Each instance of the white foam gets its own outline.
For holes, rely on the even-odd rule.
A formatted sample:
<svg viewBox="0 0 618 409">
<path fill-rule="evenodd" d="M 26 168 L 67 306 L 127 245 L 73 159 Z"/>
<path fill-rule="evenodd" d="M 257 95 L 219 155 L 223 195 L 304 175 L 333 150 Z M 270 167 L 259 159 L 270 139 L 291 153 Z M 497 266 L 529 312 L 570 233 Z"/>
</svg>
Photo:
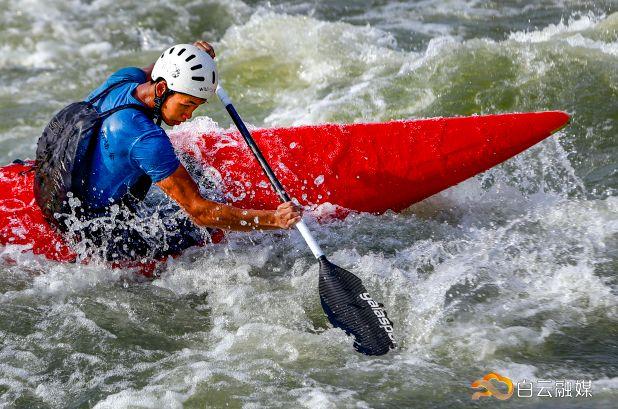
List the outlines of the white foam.
<svg viewBox="0 0 618 409">
<path fill-rule="evenodd" d="M 357 392 L 330 386 L 316 386 L 312 387 L 308 387 L 293 389 L 288 392 L 291 396 L 296 397 L 298 403 L 302 408 L 319 409 L 339 408 L 340 403 L 344 401 L 349 405 L 353 405 L 357 408 L 367 408 L 371 407 L 367 403 L 355 399 Z"/>
<path fill-rule="evenodd" d="M 253 15 L 245 25 L 230 28 L 221 41 L 226 51 L 222 54 L 222 72 L 229 61 L 245 62 L 249 58 L 259 59 L 264 58 L 275 59 L 288 77 L 280 77 L 277 81 L 285 83 L 289 81 L 291 85 L 288 90 L 272 89 L 265 90 L 279 101 L 274 111 L 264 119 L 267 125 L 279 125 L 313 123 L 328 120 L 328 116 L 337 110 L 337 105 L 361 99 L 367 99 L 379 109 L 386 109 L 379 92 L 385 84 L 376 87 L 378 78 L 400 64 L 404 54 L 392 50 L 396 45 L 394 38 L 388 33 L 369 26 L 358 27 L 343 23 L 328 23 L 307 17 L 283 15 L 270 12 L 261 12 Z M 358 71 L 358 79 L 349 84 L 350 71 Z M 332 94 L 322 95 L 334 84 L 338 84 L 338 90 Z M 266 94 L 262 90 L 257 98 L 264 98 Z M 246 94 L 252 95 L 252 90 L 245 90 Z M 253 38 L 250 43 L 245 38 Z"/>
<path fill-rule="evenodd" d="M 612 392 L 618 389 L 618 376 L 613 378 L 606 378 L 596 379 L 592 380 L 593 392 Z"/>
<path fill-rule="evenodd" d="M 508 39 L 520 42 L 535 43 L 546 42 L 555 39 L 563 38 L 567 35 L 584 31 L 593 28 L 602 20 L 603 16 L 598 17 L 592 14 L 582 16 L 569 18 L 567 24 L 562 20 L 557 24 L 551 24 L 540 30 L 517 32 L 511 33 Z"/>
<path fill-rule="evenodd" d="M 183 408 L 182 402 L 188 397 L 184 394 L 168 390 L 163 392 L 156 386 L 152 387 L 146 387 L 140 391 L 133 389 L 128 389 L 118 393 L 110 395 L 95 405 L 92 409 L 113 409 L 133 407 L 137 406 L 141 408 L 151 408 L 155 409 L 160 408 L 179 409 Z"/>
<path fill-rule="evenodd" d="M 2 265 L 3 276 L 14 281 L 0 297 L 3 306 L 31 308 L 32 332 L 27 335 L 0 333 L 7 341 L 0 352 L 1 383 L 11 389 L 0 400 L 9 407 L 14 397 L 34 396 L 50 406 L 63 407 L 95 389 L 104 395 L 96 407 L 180 407 L 216 396 L 229 398 L 230 405 L 249 407 L 272 406 L 337 407 L 344 401 L 355 407 L 370 407 L 384 401 L 384 383 L 373 390 L 359 390 L 358 385 L 374 384 L 378 372 L 392 388 L 418 393 L 436 386 L 458 389 L 463 372 L 494 370 L 515 380 L 545 377 L 542 367 L 518 353 L 544 347 L 550 337 L 560 338 L 565 328 L 618 319 L 618 302 L 611 282 L 597 273 L 617 232 L 617 199 L 591 200 L 559 143 L 552 139 L 494 170 L 436 196 L 405 213 L 380 215 L 352 214 L 347 220 L 318 225 L 316 220 L 342 210 L 326 202 L 307 216 L 310 227 L 332 261 L 358 275 L 375 299 L 385 304 L 401 347 L 385 357 L 365 357 L 355 353 L 343 331 L 328 328 L 317 293 L 318 266 L 297 232 L 230 234 L 226 243 L 189 251 L 168 263 L 162 277 L 141 291 L 128 290 L 119 301 L 110 292 L 123 273 L 95 265 L 88 266 L 52 263 L 14 246 L 0 247 L 0 256 L 15 259 Z M 251 113 L 270 125 L 378 119 L 412 115 L 442 100 L 440 88 L 452 78 L 440 71 L 457 71 L 458 52 L 515 53 L 514 63 L 522 65 L 513 83 L 525 84 L 531 74 L 541 76 L 553 66 L 536 61 L 544 42 L 616 56 L 615 44 L 599 35 L 600 17 L 581 17 L 531 32 L 514 33 L 505 41 L 479 40 L 463 41 L 450 26 L 405 20 L 417 10 L 433 9 L 445 16 L 472 14 L 488 17 L 498 13 L 477 3 L 435 0 L 410 3 L 387 3 L 366 12 L 366 17 L 392 19 L 392 24 L 435 36 L 423 52 L 403 52 L 392 35 L 377 27 L 320 21 L 316 18 L 260 11 L 245 22 L 251 8 L 236 1 L 235 5 L 247 12 L 229 29 L 217 50 L 222 73 L 248 69 L 258 80 L 225 76 L 244 103 L 260 105 Z M 94 81 L 111 70 L 104 64 L 119 64 L 135 51 L 105 34 L 116 23 L 128 28 L 139 14 L 129 10 L 114 14 L 116 2 L 31 2 L 11 4 L 6 16 L 17 19 L 16 9 L 33 21 L 23 42 L 8 41 L 0 47 L 0 69 L 54 70 L 34 77 L 25 90 L 20 79 L 0 87 L 0 93 L 18 95 L 20 103 L 27 103 L 57 81 L 54 75 L 73 63 L 72 51 L 91 61 L 84 75 Z M 166 346 L 156 351 L 125 340 L 115 328 L 100 321 L 125 319 L 139 334 L 162 317 L 139 314 L 136 307 L 153 303 L 197 303 L 204 322 L 169 331 L 159 323 Z M 196 150 L 197 138 L 208 131 L 222 134 L 217 146 L 239 143 L 215 122 L 200 116 L 169 132 L 183 148 Z M 144 61 L 173 41 L 174 31 L 139 26 L 122 39 L 143 52 Z M 16 153 L 32 153 L 38 124 L 28 121 L 0 135 L 5 163 Z M 59 362 L 74 371 L 65 378 L 45 375 L 47 369 Z M 87 302 L 95 302 L 118 314 L 103 317 L 86 312 Z M 603 393 L 616 391 L 616 378 L 600 378 L 592 382 Z M 100 348 L 89 352 L 82 343 L 96 338 Z M 272 70 L 266 81 L 259 81 L 260 69 Z M 65 101 L 50 100 L 47 109 L 54 110 Z M 571 364 L 562 362 L 556 370 L 568 372 Z M 191 17 L 180 7 L 177 21 Z M 406 94 L 393 102 L 393 90 Z M 322 182 L 312 174 L 306 184 Z M 163 9 L 176 3 L 154 2 Z"/>
<path fill-rule="evenodd" d="M 609 43 L 601 41 L 597 41 L 584 37 L 580 32 L 570 37 L 565 40 L 570 46 L 582 48 L 588 50 L 597 50 L 603 53 L 607 54 L 611 56 L 618 57 L 618 42 Z"/>
</svg>

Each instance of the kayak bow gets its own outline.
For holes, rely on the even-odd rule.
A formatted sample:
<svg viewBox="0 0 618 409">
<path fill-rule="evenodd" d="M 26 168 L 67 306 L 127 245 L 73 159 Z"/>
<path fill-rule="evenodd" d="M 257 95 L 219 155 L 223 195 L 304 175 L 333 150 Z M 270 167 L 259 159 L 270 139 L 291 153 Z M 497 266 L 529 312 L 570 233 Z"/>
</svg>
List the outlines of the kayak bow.
<svg viewBox="0 0 618 409">
<path fill-rule="evenodd" d="M 317 205 L 328 202 L 348 209 L 365 212 L 381 213 L 387 210 L 400 211 L 415 203 L 488 169 L 506 160 L 539 142 L 566 125 L 570 117 L 562 111 L 396 121 L 381 123 L 337 124 L 253 130 L 252 134 L 265 159 L 272 164 L 275 174 L 290 195 L 304 205 Z M 172 140 L 178 149 L 189 152 L 201 162 L 210 166 L 220 174 L 228 200 L 237 206 L 245 208 L 274 209 L 279 203 L 279 199 L 237 131 L 228 131 L 221 133 L 208 133 L 195 137 L 180 133 L 173 134 Z"/>
</svg>

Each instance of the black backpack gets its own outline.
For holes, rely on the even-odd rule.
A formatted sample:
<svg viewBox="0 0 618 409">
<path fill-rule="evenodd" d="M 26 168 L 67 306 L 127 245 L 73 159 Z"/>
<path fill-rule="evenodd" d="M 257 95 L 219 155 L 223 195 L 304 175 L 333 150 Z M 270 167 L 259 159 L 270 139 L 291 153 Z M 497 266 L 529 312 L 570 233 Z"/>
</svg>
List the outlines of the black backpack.
<svg viewBox="0 0 618 409">
<path fill-rule="evenodd" d="M 36 201 L 48 222 L 63 231 L 67 230 L 66 224 L 62 222 L 62 215 L 70 214 L 72 210 L 69 200 L 77 190 L 78 193 L 86 182 L 83 175 L 78 181 L 73 178 L 73 171 L 82 168 L 90 153 L 104 119 L 116 112 L 125 109 L 132 108 L 140 110 L 152 117 L 151 111 L 146 106 L 135 104 L 125 104 L 103 112 L 98 111 L 94 103 L 105 96 L 112 90 L 123 84 L 136 81 L 130 80 L 124 80 L 110 86 L 90 100 L 72 103 L 64 108 L 54 116 L 43 132 L 37 143 L 34 191 Z M 142 177 L 138 184 L 144 197 L 150 186 L 150 178 L 145 182 Z"/>
</svg>

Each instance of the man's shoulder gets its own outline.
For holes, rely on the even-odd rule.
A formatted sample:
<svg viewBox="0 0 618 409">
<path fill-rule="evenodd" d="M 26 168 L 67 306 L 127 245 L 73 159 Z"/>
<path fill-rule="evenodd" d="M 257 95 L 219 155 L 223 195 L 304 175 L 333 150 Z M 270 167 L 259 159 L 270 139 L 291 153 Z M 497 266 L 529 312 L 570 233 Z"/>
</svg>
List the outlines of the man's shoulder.
<svg viewBox="0 0 618 409">
<path fill-rule="evenodd" d="M 142 83 L 146 81 L 147 77 L 146 73 L 142 69 L 135 67 L 125 67 L 115 72 L 109 77 L 107 82 L 114 83 L 123 80 L 133 80 L 136 82 Z"/>
<path fill-rule="evenodd" d="M 100 86 L 95 89 L 88 95 L 87 100 L 90 100 L 96 97 L 95 96 L 99 95 L 107 89 L 117 83 L 121 81 L 127 81 L 140 84 L 146 82 L 147 78 L 146 73 L 142 69 L 135 67 L 127 67 L 119 70 L 115 72 L 106 79 Z M 128 87 L 132 84 L 125 84 L 120 88 L 124 87 Z"/>
</svg>

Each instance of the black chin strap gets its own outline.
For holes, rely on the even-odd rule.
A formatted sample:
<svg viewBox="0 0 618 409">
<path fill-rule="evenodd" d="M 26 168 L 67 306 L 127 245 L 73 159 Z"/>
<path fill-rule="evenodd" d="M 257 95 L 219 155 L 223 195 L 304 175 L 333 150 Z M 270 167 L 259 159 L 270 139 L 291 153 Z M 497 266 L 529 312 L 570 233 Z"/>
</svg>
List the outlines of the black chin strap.
<svg viewBox="0 0 618 409">
<path fill-rule="evenodd" d="M 162 114 L 161 110 L 163 104 L 168 97 L 175 92 L 166 88 L 164 92 L 160 97 L 156 95 L 156 88 L 155 93 L 153 114 L 153 119 L 158 126 L 161 126 L 162 118 Z"/>
</svg>

